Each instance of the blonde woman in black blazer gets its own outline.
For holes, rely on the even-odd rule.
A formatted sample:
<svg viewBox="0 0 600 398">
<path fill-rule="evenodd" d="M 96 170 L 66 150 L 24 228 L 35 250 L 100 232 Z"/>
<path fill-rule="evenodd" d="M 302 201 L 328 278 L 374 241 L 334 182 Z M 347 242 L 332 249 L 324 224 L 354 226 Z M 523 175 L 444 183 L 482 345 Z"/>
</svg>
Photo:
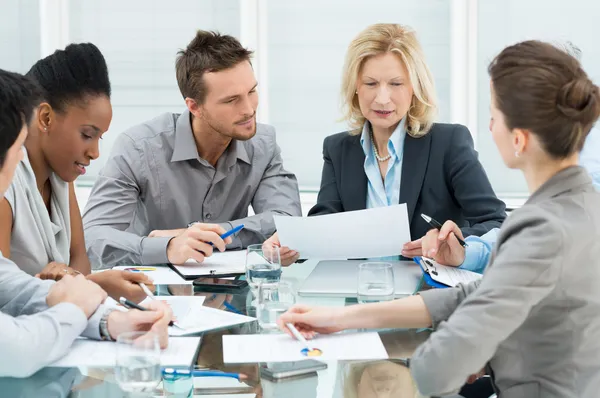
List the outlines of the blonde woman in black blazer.
<svg viewBox="0 0 600 398">
<path fill-rule="evenodd" d="M 413 242 L 406 244 L 401 254 L 408 257 L 421 255 L 420 238 L 429 230 L 429 226 L 419 215 L 424 213 L 442 222 L 452 220 L 460 226 L 464 235 L 480 235 L 500 226 L 505 217 L 505 204 L 496 197 L 474 149 L 471 135 L 465 126 L 435 123 L 436 103 L 433 81 L 420 46 L 413 31 L 407 27 L 395 24 L 375 24 L 367 28 L 352 41 L 347 52 L 342 84 L 342 97 L 351 130 L 327 137 L 323 146 L 324 167 L 317 202 L 308 215 L 319 215 L 406 203 Z M 280 250 L 282 264 L 293 263 L 300 254 L 283 246 Z M 276 233 L 265 244 L 280 246 Z"/>
</svg>

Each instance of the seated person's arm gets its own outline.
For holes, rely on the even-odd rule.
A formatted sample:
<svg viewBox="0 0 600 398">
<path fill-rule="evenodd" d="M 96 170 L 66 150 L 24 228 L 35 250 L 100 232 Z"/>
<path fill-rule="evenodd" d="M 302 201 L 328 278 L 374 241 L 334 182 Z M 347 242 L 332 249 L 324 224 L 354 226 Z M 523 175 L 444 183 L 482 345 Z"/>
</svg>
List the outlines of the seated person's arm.
<svg viewBox="0 0 600 398">
<path fill-rule="evenodd" d="M 70 216 L 71 234 L 70 257 L 70 262 L 69 266 L 85 276 L 91 273 L 91 266 L 86 252 L 81 215 L 75 193 L 74 184 L 70 182 L 69 187 L 69 204 Z"/>
<path fill-rule="evenodd" d="M 125 231 L 130 227 L 141 192 L 143 191 L 148 172 L 141 161 L 142 155 L 131 138 L 125 134 L 120 134 L 113 146 L 113 151 L 104 168 L 97 178 L 84 211 L 83 220 L 87 252 L 89 259 L 95 268 L 108 268 L 120 264 L 152 264 L 168 262 L 167 255 L 167 247 L 170 237 L 144 237 Z"/>
<path fill-rule="evenodd" d="M 432 317 L 434 326 L 439 328 L 417 350 L 411 360 L 411 371 L 421 393 L 425 395 L 446 395 L 459 389 L 471 374 L 477 373 L 493 356 L 501 343 L 525 322 L 532 308 L 547 296 L 555 287 L 560 271 L 560 264 L 564 259 L 562 251 L 562 232 L 539 215 L 530 214 L 504 231 L 506 238 L 500 245 L 492 266 L 488 268 L 476 291 L 471 293 L 458 308 L 452 301 L 440 296 L 445 289 L 437 289 L 420 293 Z"/>
<path fill-rule="evenodd" d="M 464 236 L 475 235 L 480 236 L 492 229 L 500 227 L 506 216 L 504 203 L 497 198 L 473 147 L 473 140 L 468 130 L 462 126 L 457 126 L 452 133 L 453 134 L 450 148 L 446 154 L 444 162 L 444 167 L 452 189 L 454 198 L 461 208 L 465 219 L 469 223 L 468 227 L 461 228 Z"/>
<path fill-rule="evenodd" d="M 335 177 L 335 173 L 332 161 L 329 152 L 329 137 L 324 139 L 323 148 L 323 166 L 321 182 L 316 204 L 309 212 L 309 216 L 335 213 L 344 211 L 338 189 Z"/>
<path fill-rule="evenodd" d="M 261 243 L 275 232 L 275 225 L 273 217 L 277 215 L 292 216 L 301 216 L 301 208 L 297 180 L 294 174 L 284 169 L 280 147 L 273 141 L 274 148 L 272 157 L 263 175 L 251 203 L 256 215 L 220 224 L 226 231 L 244 223 L 244 228 L 233 238 L 232 243 L 227 246 L 228 249 L 239 249 L 252 244 Z"/>
</svg>

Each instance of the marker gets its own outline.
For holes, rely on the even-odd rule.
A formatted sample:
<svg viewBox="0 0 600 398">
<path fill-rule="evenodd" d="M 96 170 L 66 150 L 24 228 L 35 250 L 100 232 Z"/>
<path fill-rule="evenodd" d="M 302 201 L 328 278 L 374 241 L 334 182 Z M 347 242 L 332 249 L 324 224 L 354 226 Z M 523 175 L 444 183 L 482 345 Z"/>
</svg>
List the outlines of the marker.
<svg viewBox="0 0 600 398">
<path fill-rule="evenodd" d="M 148 309 L 137 304 L 123 297 L 120 297 L 119 302 L 125 307 L 129 309 L 133 308 L 142 311 L 148 311 Z M 177 322 L 171 321 L 170 320 L 169 325 L 170 326 L 174 326 L 179 328 L 183 330 L 185 330 L 184 328 L 180 326 Z"/>
<path fill-rule="evenodd" d="M 438 230 L 438 231 L 442 228 L 442 224 L 441 224 L 436 220 L 431 217 L 421 213 L 421 217 L 432 227 Z M 462 246 L 466 248 L 468 246 L 467 243 L 455 235 L 456 238 L 461 245 Z"/>
</svg>

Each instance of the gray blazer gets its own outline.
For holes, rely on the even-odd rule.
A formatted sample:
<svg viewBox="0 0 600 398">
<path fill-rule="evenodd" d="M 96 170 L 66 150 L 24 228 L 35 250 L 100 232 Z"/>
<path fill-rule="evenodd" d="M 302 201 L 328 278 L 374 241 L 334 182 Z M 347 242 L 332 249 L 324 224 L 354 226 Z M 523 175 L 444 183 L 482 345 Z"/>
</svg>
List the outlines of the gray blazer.
<svg viewBox="0 0 600 398">
<path fill-rule="evenodd" d="M 431 315 L 435 332 L 415 353 L 411 361 L 411 371 L 422 393 L 428 395 L 444 395 L 458 390 L 470 374 L 476 373 L 486 366 L 500 398 L 598 397 L 600 390 L 600 195 L 596 192 L 586 171 L 580 167 L 571 167 L 556 174 L 533 194 L 523 207 L 512 212 L 501 227 L 496 247 L 482 280 L 471 284 L 448 289 L 437 289 L 420 293 Z"/>
<path fill-rule="evenodd" d="M 0 252 L 0 377 L 27 377 L 56 360 L 65 355 L 76 338 L 80 335 L 90 338 L 100 339 L 99 328 L 100 320 L 107 308 L 103 303 L 88 321 L 82 310 L 72 303 L 61 303 L 51 308 L 46 304 L 46 298 L 54 281 L 41 280 L 25 273 L 11 261 L 3 257 Z"/>
</svg>

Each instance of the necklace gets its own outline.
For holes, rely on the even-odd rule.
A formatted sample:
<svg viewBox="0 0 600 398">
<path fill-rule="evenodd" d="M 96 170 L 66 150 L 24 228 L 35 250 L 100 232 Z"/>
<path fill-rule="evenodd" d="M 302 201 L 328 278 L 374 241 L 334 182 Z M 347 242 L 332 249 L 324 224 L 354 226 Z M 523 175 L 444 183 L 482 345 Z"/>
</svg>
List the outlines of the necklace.
<svg viewBox="0 0 600 398">
<path fill-rule="evenodd" d="M 373 135 L 371 132 L 370 137 L 371 141 L 375 156 L 379 163 L 380 162 L 384 162 L 391 158 L 391 156 L 389 153 L 387 156 L 383 157 L 380 156 L 376 146 L 374 142 Z"/>
</svg>

